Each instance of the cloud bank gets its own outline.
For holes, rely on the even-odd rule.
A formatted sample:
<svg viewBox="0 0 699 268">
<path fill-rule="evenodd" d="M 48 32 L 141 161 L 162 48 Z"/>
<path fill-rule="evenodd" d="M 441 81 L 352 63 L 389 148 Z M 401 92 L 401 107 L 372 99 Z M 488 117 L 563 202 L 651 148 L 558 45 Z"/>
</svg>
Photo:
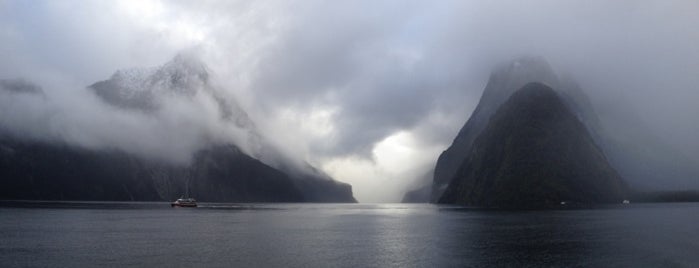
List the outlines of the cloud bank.
<svg viewBox="0 0 699 268">
<path fill-rule="evenodd" d="M 24 94 L 1 92 L 2 123 L 37 138 L 59 140 L 95 147 L 110 146 L 151 155 L 185 155 L 200 145 L 204 136 L 222 140 L 235 135 L 233 129 L 219 127 L 218 112 L 206 98 L 178 105 L 174 101 L 167 110 L 150 119 L 105 105 L 85 87 L 108 78 L 118 69 L 160 66 L 184 50 L 196 54 L 215 75 L 218 86 L 239 103 L 262 133 L 282 149 L 325 170 L 337 179 L 353 184 L 356 199 L 365 202 L 399 201 L 403 192 L 419 177 L 432 168 L 440 152 L 448 146 L 477 103 L 493 66 L 521 55 L 539 55 L 547 58 L 558 73 L 573 76 L 590 96 L 601 117 L 622 109 L 640 119 L 668 144 L 699 163 L 698 123 L 699 48 L 699 4 L 694 1 L 525 1 L 348 1 L 117 1 L 0 1 L 0 79 L 23 78 L 42 87 L 45 97 L 37 98 Z M 165 143 L 161 137 L 173 138 Z"/>
</svg>

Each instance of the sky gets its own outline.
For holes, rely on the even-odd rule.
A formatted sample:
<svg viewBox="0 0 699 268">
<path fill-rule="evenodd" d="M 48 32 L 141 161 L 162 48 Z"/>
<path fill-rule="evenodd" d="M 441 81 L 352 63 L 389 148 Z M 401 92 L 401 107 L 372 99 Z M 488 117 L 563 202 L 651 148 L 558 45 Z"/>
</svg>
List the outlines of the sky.
<svg viewBox="0 0 699 268">
<path fill-rule="evenodd" d="M 45 95 L 39 104 L 19 97 L 0 97 L 0 122 L 23 129 L 24 133 L 42 139 L 60 139 L 88 146 L 108 145 L 148 155 L 172 155 L 172 143 L 182 152 L 195 151 L 203 129 L 223 135 L 233 135 L 208 119 L 210 109 L 175 105 L 154 120 L 104 107 L 85 87 L 110 77 L 116 70 L 160 66 L 184 51 L 200 58 L 215 76 L 218 84 L 240 104 L 265 137 L 281 148 L 353 186 L 355 197 L 361 202 L 395 202 L 433 167 L 440 152 L 447 148 L 476 105 L 493 67 L 523 55 L 544 56 L 559 74 L 574 77 L 598 107 L 622 107 L 642 119 L 673 148 L 699 162 L 699 104 L 699 1 L 240 1 L 0 1 L 0 79 L 22 78 L 40 85 Z M 173 135 L 169 142 L 163 142 L 163 135 Z"/>
</svg>

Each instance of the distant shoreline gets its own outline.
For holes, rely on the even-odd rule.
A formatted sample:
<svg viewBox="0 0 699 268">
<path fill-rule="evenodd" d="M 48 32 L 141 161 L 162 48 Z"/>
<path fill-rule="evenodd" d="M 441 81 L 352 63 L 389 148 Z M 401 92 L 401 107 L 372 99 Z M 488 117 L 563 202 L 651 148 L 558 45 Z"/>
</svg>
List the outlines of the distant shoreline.
<svg viewBox="0 0 699 268">
<path fill-rule="evenodd" d="M 100 204 L 111 205 L 110 207 L 129 208 L 135 205 L 153 205 L 157 206 L 170 204 L 168 201 L 151 201 L 147 200 L 141 201 L 117 200 L 22 200 L 0 199 L 0 207 L 20 207 L 71 208 L 90 207 L 90 205 Z M 660 191 L 634 192 L 630 194 L 629 199 L 631 203 L 691 203 L 699 202 L 699 191 L 691 190 L 685 191 Z M 232 202 L 228 203 L 216 202 L 211 202 L 211 204 L 239 204 L 243 205 L 260 204 L 313 204 L 317 202 L 283 202 L 279 203 L 271 202 L 253 202 L 249 203 L 241 202 Z M 576 204 L 568 204 L 566 208 L 574 208 Z M 334 204 L 330 203 L 318 202 L 318 204 Z M 413 203 L 416 204 L 430 204 L 428 203 Z M 336 203 L 345 205 L 347 203 Z M 396 203 L 400 205 L 405 203 Z"/>
<path fill-rule="evenodd" d="M 684 190 L 682 191 L 638 191 L 631 194 L 630 198 L 631 202 L 646 203 L 665 203 L 688 202 L 699 202 L 699 191 L 693 190 Z"/>
</svg>

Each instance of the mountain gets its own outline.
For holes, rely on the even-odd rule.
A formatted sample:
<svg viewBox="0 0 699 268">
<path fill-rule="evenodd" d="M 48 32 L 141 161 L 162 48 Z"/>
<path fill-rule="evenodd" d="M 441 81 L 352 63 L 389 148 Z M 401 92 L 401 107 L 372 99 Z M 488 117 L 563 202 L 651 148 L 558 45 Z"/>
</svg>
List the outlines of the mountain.
<svg viewBox="0 0 699 268">
<path fill-rule="evenodd" d="M 203 201 L 222 202 L 300 202 L 307 201 L 302 193 L 287 175 L 244 154 L 233 145 L 214 146 L 196 152 L 192 165 L 184 166 L 140 158 L 120 151 L 97 151 L 78 148 L 69 145 L 20 140 L 4 137 L 0 142 L 0 182 L 3 186 L 0 192 L 0 199 L 65 200 L 101 200 L 120 201 L 131 200 L 144 201 L 171 200 L 185 193 L 188 186 L 191 195 Z"/>
<path fill-rule="evenodd" d="M 567 107 L 586 128 L 593 139 L 612 165 L 631 187 L 641 191 L 656 190 L 677 190 L 699 187 L 696 180 L 699 176 L 699 165 L 690 157 L 667 145 L 661 136 L 653 135 L 653 131 L 626 105 L 616 102 L 594 106 L 588 96 L 574 80 L 566 77 L 560 78 L 554 72 L 546 60 L 540 57 L 523 57 L 501 65 L 494 70 L 489 79 L 487 85 L 477 106 L 452 143 L 440 156 L 435 168 L 432 184 L 424 186 L 432 188 L 429 202 L 437 202 L 460 166 L 467 156 L 475 139 L 484 129 L 496 109 L 517 90 L 529 82 L 541 82 L 554 89 Z"/>
<path fill-rule="evenodd" d="M 191 195 L 202 201 L 213 202 L 356 202 L 352 195 L 351 186 L 319 175 L 291 175 L 251 157 L 232 144 L 211 145 L 198 151 L 193 155 L 191 163 L 184 165 L 149 159 L 117 150 L 102 150 L 86 149 L 63 143 L 28 140 L 0 134 L 0 186 L 0 199 L 51 200 L 99 200 L 122 201 L 166 201 L 179 197 L 188 189 Z"/>
<path fill-rule="evenodd" d="M 430 170 L 424 174 L 416 179 L 409 189 L 413 189 L 406 192 L 401 200 L 401 203 L 425 203 L 429 202 L 432 190 L 431 183 L 432 177 L 434 173 L 434 170 Z"/>
<path fill-rule="evenodd" d="M 632 110 L 624 109 L 624 105 L 600 105 L 599 113 L 606 116 L 599 119 L 599 143 L 612 164 L 627 181 L 640 191 L 674 191 L 692 189 L 699 189 L 699 161 L 681 150 L 670 145 L 665 136 L 656 134 L 646 121 L 639 115 Z"/>
<path fill-rule="evenodd" d="M 663 136 L 654 134 L 654 130 L 626 103 L 615 102 L 594 106 L 579 85 L 570 79 L 562 80 L 557 91 L 566 104 L 589 130 L 597 145 L 601 148 L 612 165 L 628 183 L 638 190 L 644 191 L 653 190 L 671 190 L 675 191 L 699 187 L 697 180 L 699 176 L 699 162 L 693 161 L 690 155 L 686 155 L 680 150 L 669 145 Z"/>
<path fill-rule="evenodd" d="M 162 66 L 151 68 L 119 70 L 106 80 L 95 83 L 86 88 L 104 104 L 146 118 L 145 122 L 153 122 L 172 109 L 171 105 L 205 105 L 218 111 L 218 118 L 207 118 L 213 124 L 220 124 L 224 130 L 235 132 L 237 139 L 220 138 L 221 134 L 211 135 L 204 131 L 193 133 L 201 133 L 203 142 L 191 154 L 191 160 L 186 163 L 157 159 L 118 148 L 93 146 L 89 148 L 64 142 L 59 136 L 52 139 L 34 139 L 23 137 L 0 124 L 0 182 L 3 186 L 0 199 L 117 200 L 170 200 L 183 194 L 188 187 L 192 196 L 204 201 L 247 202 L 355 202 L 350 185 L 336 181 L 324 173 L 276 148 L 258 131 L 254 123 L 231 95 L 217 83 L 204 63 L 192 55 L 180 54 Z M 3 90 L 12 94 L 27 93 L 46 98 L 39 87 L 22 80 L 1 80 L 0 84 Z M 169 115 L 166 120 L 178 120 Z"/>
<path fill-rule="evenodd" d="M 224 90 L 214 84 L 211 78 L 208 67 L 196 57 L 188 54 L 178 54 L 173 59 L 162 66 L 155 68 L 138 68 L 118 70 L 107 80 L 96 82 L 87 88 L 107 104 L 124 109 L 151 113 L 162 108 L 165 102 L 173 98 L 178 99 L 190 100 L 199 94 L 209 98 L 216 104 L 222 119 L 234 124 L 239 127 L 247 129 L 253 135 L 259 136 L 254 128 L 254 124 L 243 109 L 239 106 L 235 100 L 225 95 Z"/>
<path fill-rule="evenodd" d="M 446 190 L 440 198 L 438 202 L 487 207 L 510 208 L 558 206 L 561 201 L 586 204 L 621 202 L 626 196 L 626 185 L 597 146 L 587 129 L 553 89 L 541 83 L 530 83 L 516 91 L 506 102 L 499 107 L 484 129 L 475 139 L 469 151 Z"/>
<path fill-rule="evenodd" d="M 406 192 L 401 200 L 401 203 L 425 203 L 429 202 L 432 189 L 431 185 L 425 185 L 421 187 L 407 192 Z"/>
<path fill-rule="evenodd" d="M 491 75 L 479 103 L 469 119 L 460 131 L 449 148 L 444 151 L 439 157 L 434 172 L 430 202 L 436 202 L 445 190 L 461 164 L 464 160 L 471 148 L 472 143 L 485 127 L 495 110 L 517 90 L 529 82 L 538 81 L 550 84 L 557 84 L 558 80 L 550 66 L 542 57 L 524 57 L 505 65 L 498 67 Z"/>
</svg>

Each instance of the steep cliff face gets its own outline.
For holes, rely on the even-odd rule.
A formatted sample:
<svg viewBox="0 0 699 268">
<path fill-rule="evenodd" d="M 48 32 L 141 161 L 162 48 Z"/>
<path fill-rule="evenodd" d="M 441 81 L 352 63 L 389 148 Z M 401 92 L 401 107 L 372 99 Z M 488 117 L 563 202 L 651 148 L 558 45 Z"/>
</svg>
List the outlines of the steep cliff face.
<svg viewBox="0 0 699 268">
<path fill-rule="evenodd" d="M 208 98 L 217 106 L 221 118 L 224 123 L 236 128 L 247 136 L 243 141 L 247 150 L 239 153 L 248 155 L 277 170 L 292 180 L 295 187 L 304 193 L 304 199 L 310 202 L 357 202 L 352 196 L 351 185 L 335 181 L 329 176 L 302 161 L 294 161 L 293 156 L 286 155 L 270 144 L 264 136 L 260 134 L 255 124 L 233 98 L 224 94 L 224 90 L 213 82 L 207 66 L 196 58 L 188 55 L 178 55 L 171 61 L 158 68 L 122 70 L 116 72 L 110 79 L 93 84 L 90 88 L 104 101 L 109 104 L 126 109 L 136 110 L 147 113 L 156 111 L 170 98 L 189 100 L 196 96 Z"/>
<path fill-rule="evenodd" d="M 36 142 L 25 142 L 9 138 L 5 135 L 0 143 L 0 185 L 0 198 L 5 199 L 72 200 L 141 200 L 145 201 L 162 200 L 152 181 L 143 179 L 149 171 L 141 162 L 128 155 L 119 152 L 101 153 L 71 147 L 64 144 L 52 144 Z"/>
<path fill-rule="evenodd" d="M 410 190 L 405 193 L 401 199 L 401 203 L 426 203 L 430 202 L 430 196 L 432 193 L 432 180 L 434 172 L 434 169 L 432 169 L 423 174 L 423 176 L 417 178 L 412 184 L 409 188 Z"/>
<path fill-rule="evenodd" d="M 429 202 L 432 188 L 431 189 L 431 185 L 426 185 L 416 189 L 412 190 L 405 193 L 401 200 L 401 203 L 425 203 Z"/>
<path fill-rule="evenodd" d="M 201 150 L 194 156 L 191 165 L 184 166 L 144 159 L 118 151 L 94 151 L 63 145 L 34 142 L 11 141 L 6 138 L 0 142 L 0 183 L 5 186 L 0 191 L 0 199 L 73 200 L 113 200 L 118 201 L 135 200 L 140 201 L 171 200 L 185 194 L 188 187 L 191 195 L 203 201 L 220 202 L 303 202 L 308 200 L 289 176 L 246 155 L 233 145 L 220 145 Z M 337 198 L 344 201 L 351 200 L 339 193 Z"/>
<path fill-rule="evenodd" d="M 540 82 L 554 89 L 565 105 L 584 126 L 612 165 L 627 182 L 632 187 L 643 190 L 656 189 L 673 190 L 696 187 L 696 179 L 699 175 L 699 166 L 691 158 L 668 146 L 661 137 L 653 135 L 653 131 L 623 105 L 605 105 L 594 107 L 589 98 L 577 83 L 571 79 L 559 78 L 551 69 L 543 58 L 522 58 L 500 66 L 491 75 L 477 107 L 454 140 L 452 145 L 440 155 L 434 173 L 430 201 L 435 202 L 439 199 L 470 150 L 475 137 L 481 133 L 496 109 L 510 96 L 528 82 Z"/>
<path fill-rule="evenodd" d="M 217 202 L 356 202 L 352 195 L 351 186 L 326 178 L 310 176 L 304 177 L 294 177 L 245 154 L 233 145 L 213 145 L 197 152 L 189 165 L 175 164 L 143 158 L 119 151 L 95 151 L 62 144 L 18 140 L 3 135 L 0 139 L 0 193 L 0 199 L 61 200 L 85 200 L 140 201 L 173 200 L 189 191 L 190 195 L 202 201 Z"/>
<path fill-rule="evenodd" d="M 188 162 L 163 160 L 138 152 L 112 145 L 86 147 L 65 142 L 59 137 L 41 138 L 26 138 L 4 125 L 0 125 L 0 180 L 4 186 L 0 194 L 1 199 L 106 200 L 168 200 L 181 196 L 188 187 L 190 194 L 203 201 L 252 202 L 355 202 L 350 185 L 338 182 L 322 172 L 282 152 L 260 134 L 253 121 L 230 94 L 216 82 L 206 65 L 192 55 L 179 55 L 169 62 L 156 68 L 118 70 L 109 79 L 92 84 L 88 89 L 104 104 L 140 118 L 145 124 L 159 120 L 172 120 L 177 127 L 177 116 L 167 113 L 183 106 L 194 112 L 206 111 L 201 125 L 182 124 L 182 131 L 188 135 L 200 135 L 191 139 L 197 142 L 186 147 L 191 156 Z M 22 94 L 27 97 L 46 98 L 40 87 L 23 80 L 0 80 L 1 97 Z M 163 136 L 164 142 L 158 146 L 177 146 L 179 139 Z M 193 130 L 186 127 L 203 128 Z"/>
<path fill-rule="evenodd" d="M 558 85 L 558 80 L 550 66 L 544 59 L 537 57 L 529 57 L 519 59 L 508 64 L 501 66 L 495 71 L 491 75 L 479 103 L 469 119 L 461 129 L 450 147 L 439 156 L 435 169 L 430 200 L 435 203 L 445 190 L 469 151 L 475 139 L 485 127 L 488 121 L 498 107 L 518 89 L 530 82 L 540 82 L 551 85 Z"/>
<path fill-rule="evenodd" d="M 194 157 L 194 162 L 186 171 L 189 177 L 190 193 L 203 200 L 226 202 L 303 202 L 308 201 L 301 190 L 295 185 L 292 179 L 286 174 L 244 154 L 236 147 L 232 145 L 218 145 L 199 151 Z"/>
<path fill-rule="evenodd" d="M 620 202 L 625 198 L 626 186 L 620 177 L 607 161 L 603 153 L 595 144 L 587 129 L 570 110 L 556 92 L 549 87 L 539 83 L 530 83 L 513 94 L 494 114 L 483 131 L 478 135 L 447 189 L 438 201 L 442 203 L 452 203 L 475 206 L 509 208 L 558 206 L 561 202 L 590 204 Z"/>
</svg>

